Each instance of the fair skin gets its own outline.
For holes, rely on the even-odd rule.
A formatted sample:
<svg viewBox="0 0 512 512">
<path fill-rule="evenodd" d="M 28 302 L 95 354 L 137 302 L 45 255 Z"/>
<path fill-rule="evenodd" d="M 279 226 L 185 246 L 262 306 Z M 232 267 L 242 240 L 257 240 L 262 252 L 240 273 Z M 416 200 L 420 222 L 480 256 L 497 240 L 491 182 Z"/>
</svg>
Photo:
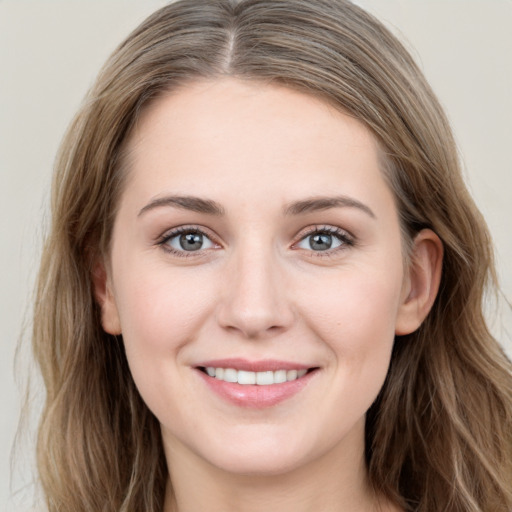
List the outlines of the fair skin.
<svg viewBox="0 0 512 512">
<path fill-rule="evenodd" d="M 115 221 L 109 261 L 95 271 L 95 286 L 106 332 L 122 335 L 132 375 L 144 401 L 159 420 L 171 478 L 165 511 L 192 512 L 205 509 L 214 512 L 277 510 L 281 512 L 396 510 L 369 490 L 364 459 L 364 416 L 380 390 L 388 369 L 394 336 L 415 331 L 429 311 L 437 291 L 441 268 L 442 246 L 435 234 L 424 229 L 414 241 L 412 263 L 403 256 L 400 226 L 393 195 L 381 173 L 377 142 L 362 124 L 316 99 L 285 88 L 226 79 L 193 83 L 157 100 L 144 112 L 129 140 L 128 175 Z M 272 385 L 227 382 L 226 367 L 237 378 L 260 378 L 258 373 L 274 371 Z"/>
</svg>

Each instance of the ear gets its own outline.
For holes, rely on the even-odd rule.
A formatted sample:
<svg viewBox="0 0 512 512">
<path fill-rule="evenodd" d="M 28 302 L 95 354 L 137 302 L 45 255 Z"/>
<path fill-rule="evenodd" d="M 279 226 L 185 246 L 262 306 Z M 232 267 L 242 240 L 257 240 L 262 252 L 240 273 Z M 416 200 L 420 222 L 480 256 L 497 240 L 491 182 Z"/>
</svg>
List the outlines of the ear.
<svg viewBox="0 0 512 512">
<path fill-rule="evenodd" d="M 110 273 L 107 271 L 105 262 L 98 260 L 93 267 L 92 277 L 95 297 L 101 309 L 101 321 L 103 329 L 108 333 L 114 335 L 118 335 L 122 333 L 117 307 L 113 291 Z"/>
<path fill-rule="evenodd" d="M 443 245 L 438 236 L 431 229 L 424 229 L 418 233 L 414 240 L 408 267 L 405 274 L 402 292 L 402 301 L 399 308 L 395 328 L 395 335 L 404 335 L 409 334 L 417 330 L 432 308 L 439 289 L 442 271 Z"/>
</svg>

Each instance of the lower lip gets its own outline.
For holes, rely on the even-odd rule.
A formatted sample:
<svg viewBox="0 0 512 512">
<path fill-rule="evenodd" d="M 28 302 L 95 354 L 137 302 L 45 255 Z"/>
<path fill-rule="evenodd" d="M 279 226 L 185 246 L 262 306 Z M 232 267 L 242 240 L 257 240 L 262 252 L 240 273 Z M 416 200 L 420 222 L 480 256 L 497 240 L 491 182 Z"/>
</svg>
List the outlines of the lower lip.
<svg viewBox="0 0 512 512">
<path fill-rule="evenodd" d="M 237 406 L 256 409 L 260 409 L 276 405 L 292 397 L 297 394 L 309 383 L 311 379 L 317 372 L 316 370 L 311 371 L 302 377 L 295 380 L 278 384 L 264 385 L 243 385 L 236 383 L 231 383 L 218 379 L 209 376 L 200 370 L 197 370 L 203 380 L 211 390 L 225 400 Z"/>
</svg>

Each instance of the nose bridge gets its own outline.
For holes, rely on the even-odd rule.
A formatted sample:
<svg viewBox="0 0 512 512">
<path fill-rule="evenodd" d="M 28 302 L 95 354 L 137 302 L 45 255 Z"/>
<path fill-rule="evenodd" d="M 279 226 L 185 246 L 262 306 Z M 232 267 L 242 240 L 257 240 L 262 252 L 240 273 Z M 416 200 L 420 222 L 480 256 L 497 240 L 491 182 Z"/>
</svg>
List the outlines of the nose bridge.
<svg viewBox="0 0 512 512">
<path fill-rule="evenodd" d="M 277 252 L 269 241 L 263 242 L 249 236 L 248 239 L 238 245 L 231 255 L 226 286 L 226 292 L 220 306 L 219 320 L 223 327 L 236 330 L 249 338 L 253 338 L 281 331 L 289 326 L 293 316 L 290 306 L 287 301 L 283 270 L 281 266 Z"/>
</svg>

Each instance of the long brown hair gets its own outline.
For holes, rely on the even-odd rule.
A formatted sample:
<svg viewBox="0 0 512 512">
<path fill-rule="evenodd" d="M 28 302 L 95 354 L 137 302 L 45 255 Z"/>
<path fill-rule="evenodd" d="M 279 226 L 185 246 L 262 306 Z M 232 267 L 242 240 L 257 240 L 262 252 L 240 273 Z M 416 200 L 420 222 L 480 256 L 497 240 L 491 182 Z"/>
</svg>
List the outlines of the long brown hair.
<svg viewBox="0 0 512 512">
<path fill-rule="evenodd" d="M 462 180 L 455 144 L 446 117 L 425 79 L 403 46 L 376 19 L 346 0 L 180 0 L 154 13 L 125 40 L 109 59 L 64 138 L 56 164 L 51 208 L 52 226 L 43 251 L 35 305 L 33 347 L 46 385 L 46 399 L 38 436 L 38 469 L 50 512 L 113 511 L 162 511 L 167 475 L 158 422 L 138 395 L 127 366 L 122 339 L 103 332 L 91 282 L 92 265 L 97 256 L 108 254 L 112 226 L 123 185 L 124 142 L 142 110 L 157 96 L 195 79 L 229 76 L 266 83 L 278 83 L 316 96 L 367 124 L 381 145 L 383 170 L 396 197 L 406 242 L 425 226 L 434 230 L 443 241 L 445 254 L 441 287 L 433 309 L 418 331 L 396 339 L 389 373 L 383 389 L 367 415 L 366 456 L 370 481 L 377 491 L 408 511 L 509 512 L 512 508 L 512 366 L 487 329 L 482 310 L 484 291 L 496 285 L 489 233 Z"/>
</svg>

